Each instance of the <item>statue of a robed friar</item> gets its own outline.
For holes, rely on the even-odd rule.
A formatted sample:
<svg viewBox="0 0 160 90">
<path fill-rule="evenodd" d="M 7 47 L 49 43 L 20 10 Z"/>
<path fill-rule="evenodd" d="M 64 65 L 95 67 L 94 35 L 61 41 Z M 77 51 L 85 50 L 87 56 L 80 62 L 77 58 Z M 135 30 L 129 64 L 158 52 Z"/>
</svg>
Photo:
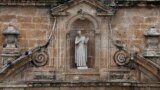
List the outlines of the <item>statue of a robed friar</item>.
<svg viewBox="0 0 160 90">
<path fill-rule="evenodd" d="M 81 31 L 77 31 L 77 35 L 75 39 L 75 64 L 76 62 L 77 69 L 88 69 L 87 62 L 87 45 L 89 38 L 81 34 Z"/>
</svg>

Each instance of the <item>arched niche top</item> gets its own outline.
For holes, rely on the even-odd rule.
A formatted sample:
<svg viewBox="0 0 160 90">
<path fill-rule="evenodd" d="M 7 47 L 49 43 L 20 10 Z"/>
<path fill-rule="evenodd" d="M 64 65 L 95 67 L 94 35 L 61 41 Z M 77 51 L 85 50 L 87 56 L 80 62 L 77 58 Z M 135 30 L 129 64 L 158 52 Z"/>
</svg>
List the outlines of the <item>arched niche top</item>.
<svg viewBox="0 0 160 90">
<path fill-rule="evenodd" d="M 98 21 L 92 16 L 88 14 L 84 13 L 82 14 L 78 14 L 74 16 L 67 21 L 68 25 L 67 23 L 67 30 L 70 31 L 73 24 L 75 22 L 80 19 L 86 19 L 90 21 L 92 24 L 93 22 L 95 32 L 98 33 L 100 32 L 99 29 Z"/>
</svg>

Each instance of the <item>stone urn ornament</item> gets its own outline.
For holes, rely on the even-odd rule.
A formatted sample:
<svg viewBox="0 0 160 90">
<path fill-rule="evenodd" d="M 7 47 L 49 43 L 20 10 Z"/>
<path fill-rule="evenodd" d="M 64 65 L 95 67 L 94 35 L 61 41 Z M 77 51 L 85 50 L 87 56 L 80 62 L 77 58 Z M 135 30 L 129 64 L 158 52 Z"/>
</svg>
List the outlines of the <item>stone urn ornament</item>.
<svg viewBox="0 0 160 90">
<path fill-rule="evenodd" d="M 144 57 L 148 58 L 159 57 L 160 57 L 160 50 L 158 46 L 159 45 L 159 41 L 160 33 L 156 31 L 158 30 L 154 27 L 151 27 L 151 29 L 150 27 L 148 31 L 144 33 L 145 39 L 145 45 L 146 43 L 144 53 Z"/>
<path fill-rule="evenodd" d="M 3 60 L 4 65 L 5 64 L 10 61 L 14 59 L 19 58 L 17 57 L 21 55 L 20 54 L 17 43 L 17 38 L 19 35 L 19 33 L 15 27 L 16 26 L 10 25 L 8 25 L 5 29 L 2 34 L 4 35 L 5 39 L 5 41 L 3 45 L 3 50 L 1 55 Z"/>
<path fill-rule="evenodd" d="M 19 33 L 13 25 L 10 25 L 8 26 L 7 27 L 4 31 L 3 34 L 5 37 L 5 42 L 3 46 L 5 48 L 17 48 L 17 38 L 19 34 Z"/>
</svg>

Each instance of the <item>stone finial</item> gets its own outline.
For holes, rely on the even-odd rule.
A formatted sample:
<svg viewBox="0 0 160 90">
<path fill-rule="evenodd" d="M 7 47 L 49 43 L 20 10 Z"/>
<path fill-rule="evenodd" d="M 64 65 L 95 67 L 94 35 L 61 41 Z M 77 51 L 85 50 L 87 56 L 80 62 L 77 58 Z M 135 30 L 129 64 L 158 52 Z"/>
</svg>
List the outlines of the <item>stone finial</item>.
<svg viewBox="0 0 160 90">
<path fill-rule="evenodd" d="M 5 48 L 16 48 L 17 46 L 17 37 L 19 34 L 19 33 L 13 25 L 10 25 L 6 27 L 3 33 L 3 34 L 5 37 L 4 49 Z"/>
<path fill-rule="evenodd" d="M 151 27 L 151 29 L 150 27 L 148 31 L 143 34 L 146 36 L 159 36 L 160 34 L 160 33 L 156 31 L 158 30 L 154 27 Z"/>
<path fill-rule="evenodd" d="M 11 25 L 7 26 L 7 27 L 3 33 L 3 35 L 8 35 L 12 34 L 15 35 L 19 35 L 19 33 L 16 29 L 15 26 Z"/>
<path fill-rule="evenodd" d="M 20 55 L 20 54 L 19 50 L 17 46 L 18 46 L 17 43 L 17 38 L 19 34 L 19 33 L 15 27 L 16 26 L 10 25 L 8 25 L 5 29 L 3 33 L 3 34 L 5 37 L 5 41 L 3 45 L 3 48 L 1 56 L 2 56 L 3 63 L 5 64 L 13 60 L 18 58 Z"/>
</svg>

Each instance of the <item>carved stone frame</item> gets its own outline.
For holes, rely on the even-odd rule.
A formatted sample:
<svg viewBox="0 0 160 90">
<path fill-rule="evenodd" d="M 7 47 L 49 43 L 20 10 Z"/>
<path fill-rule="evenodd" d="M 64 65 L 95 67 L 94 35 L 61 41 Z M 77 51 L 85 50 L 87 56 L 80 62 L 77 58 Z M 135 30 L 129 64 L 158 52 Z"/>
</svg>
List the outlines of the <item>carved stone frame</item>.
<svg viewBox="0 0 160 90">
<path fill-rule="evenodd" d="M 82 14 L 78 14 L 69 19 L 67 23 L 68 23 L 67 26 L 67 32 L 68 32 L 66 36 L 66 62 L 67 68 L 68 70 L 72 69 L 70 66 L 70 62 L 71 60 L 69 51 L 68 53 L 69 49 L 68 51 L 69 48 L 68 47 L 70 46 L 70 42 L 67 41 L 67 39 L 71 30 L 71 26 L 77 19 L 82 18 L 88 19 L 91 23 L 92 22 L 95 27 L 94 26 L 95 38 L 95 61 L 94 62 L 96 63 L 92 69 L 96 69 L 97 67 L 97 70 L 99 66 L 100 54 L 100 48 L 101 44 L 100 46 L 101 41 L 100 37 L 99 33 L 100 35 L 100 29 L 98 23 L 98 22 L 95 17 L 94 17 L 91 15 L 87 13 L 83 13 L 83 16 Z"/>
</svg>

